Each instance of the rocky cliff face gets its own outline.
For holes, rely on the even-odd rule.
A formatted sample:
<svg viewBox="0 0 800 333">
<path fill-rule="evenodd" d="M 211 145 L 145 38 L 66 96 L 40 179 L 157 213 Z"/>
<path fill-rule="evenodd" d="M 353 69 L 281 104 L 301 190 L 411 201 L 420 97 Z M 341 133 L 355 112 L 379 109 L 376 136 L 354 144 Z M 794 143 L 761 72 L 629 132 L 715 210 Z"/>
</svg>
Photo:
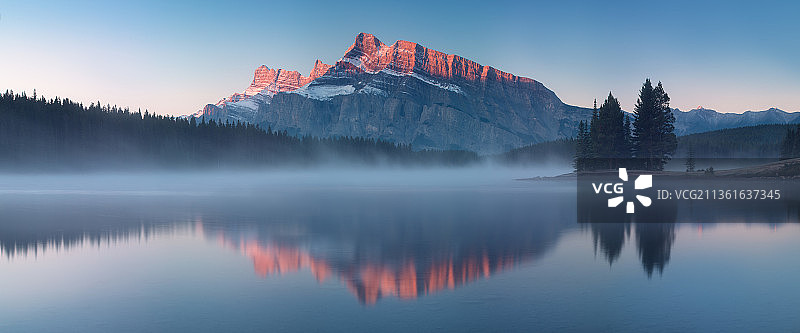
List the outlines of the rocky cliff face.
<svg viewBox="0 0 800 333">
<path fill-rule="evenodd" d="M 257 70 L 252 85 L 241 95 L 235 95 L 214 105 L 209 105 L 195 115 L 216 119 L 248 121 L 298 135 L 329 136 L 360 136 L 411 144 L 417 149 L 464 149 L 486 154 L 497 153 L 525 145 L 574 135 L 578 120 L 589 118 L 590 110 L 566 105 L 551 91 L 535 80 L 506 73 L 489 66 L 484 66 L 456 55 L 450 55 L 407 41 L 386 45 L 372 35 L 361 33 L 343 57 L 332 67 L 318 61 L 308 78 L 291 71 L 272 70 L 263 66 Z"/>
<path fill-rule="evenodd" d="M 450 55 L 426 48 L 416 43 L 405 41 L 399 41 L 388 47 L 370 34 L 361 33 L 356 38 L 354 44 L 350 47 L 337 65 L 346 68 L 346 64 L 350 64 L 357 68 L 353 72 L 377 73 L 382 70 L 389 70 L 404 74 L 423 73 L 430 76 L 445 80 L 458 79 L 473 81 L 499 81 L 511 83 L 517 82 L 534 83 L 534 80 L 509 74 L 488 66 L 484 66 L 456 55 Z"/>
</svg>

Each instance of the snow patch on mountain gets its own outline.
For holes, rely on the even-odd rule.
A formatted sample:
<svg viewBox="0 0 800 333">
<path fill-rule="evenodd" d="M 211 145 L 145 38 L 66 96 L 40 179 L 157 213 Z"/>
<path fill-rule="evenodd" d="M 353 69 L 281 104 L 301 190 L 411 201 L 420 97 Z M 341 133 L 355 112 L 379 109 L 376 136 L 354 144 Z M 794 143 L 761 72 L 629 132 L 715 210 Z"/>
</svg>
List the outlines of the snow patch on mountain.
<svg viewBox="0 0 800 333">
<path fill-rule="evenodd" d="M 467 95 L 463 91 L 459 86 L 455 84 L 445 83 L 438 82 L 428 78 L 416 73 L 404 73 L 400 72 L 390 69 L 384 69 L 379 72 L 390 75 L 402 77 L 403 76 L 409 76 L 417 79 L 423 82 L 437 87 L 442 89 L 452 91 L 463 95 Z"/>
<path fill-rule="evenodd" d="M 447 83 L 440 83 L 426 78 L 413 72 L 410 76 L 418 79 L 428 84 L 447 90 L 455 92 L 459 94 L 466 95 L 458 85 Z"/>
<path fill-rule="evenodd" d="M 228 103 L 234 107 L 242 108 L 246 109 L 251 110 L 254 112 L 258 109 L 259 104 L 259 100 L 255 98 L 249 98 L 251 99 L 240 100 L 242 101 L 232 103 Z M 270 102 L 266 101 L 264 102 L 267 104 Z"/>
<path fill-rule="evenodd" d="M 370 85 L 366 85 L 358 91 L 358 93 L 365 94 L 369 94 L 382 96 L 386 97 L 389 95 L 385 91 L 376 87 Z"/>
<path fill-rule="evenodd" d="M 338 61 L 348 63 L 361 70 L 369 74 L 376 74 L 377 72 L 378 71 L 373 71 L 366 67 L 361 59 L 349 58 L 346 57 L 341 59 Z"/>
<path fill-rule="evenodd" d="M 315 85 L 309 84 L 289 93 L 298 94 L 305 97 L 322 101 L 331 100 L 334 96 L 354 94 L 355 90 L 355 87 L 351 85 L 338 86 L 332 85 Z"/>
</svg>

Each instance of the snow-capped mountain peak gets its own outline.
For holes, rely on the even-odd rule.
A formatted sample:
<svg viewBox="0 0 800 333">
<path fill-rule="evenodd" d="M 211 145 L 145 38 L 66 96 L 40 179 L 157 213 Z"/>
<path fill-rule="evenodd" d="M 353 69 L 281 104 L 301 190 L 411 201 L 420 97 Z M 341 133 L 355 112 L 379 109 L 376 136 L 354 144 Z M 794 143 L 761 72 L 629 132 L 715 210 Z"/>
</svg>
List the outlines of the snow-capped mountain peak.
<svg viewBox="0 0 800 333">
<path fill-rule="evenodd" d="M 331 67 L 318 60 L 307 77 L 295 71 L 258 67 L 249 88 L 208 106 L 193 116 L 222 121 L 243 121 L 287 131 L 293 135 L 310 135 L 324 137 L 344 135 L 383 139 L 410 144 L 418 148 L 443 149 L 464 149 L 488 153 L 495 153 L 528 144 L 573 135 L 578 120 L 589 116 L 590 110 L 564 105 L 553 92 L 535 80 L 503 72 L 491 66 L 485 66 L 462 57 L 430 49 L 414 42 L 399 40 L 388 46 L 371 34 L 360 33 L 338 61 Z"/>
</svg>

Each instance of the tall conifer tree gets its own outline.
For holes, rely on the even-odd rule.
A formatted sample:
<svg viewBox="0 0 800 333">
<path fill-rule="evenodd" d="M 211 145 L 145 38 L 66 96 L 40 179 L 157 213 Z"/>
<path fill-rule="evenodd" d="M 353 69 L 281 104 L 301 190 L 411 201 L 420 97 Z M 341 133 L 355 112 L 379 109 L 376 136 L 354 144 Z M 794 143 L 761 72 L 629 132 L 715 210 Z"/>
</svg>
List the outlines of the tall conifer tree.
<svg viewBox="0 0 800 333">
<path fill-rule="evenodd" d="M 596 124 L 591 127 L 596 133 L 596 139 L 593 138 L 592 145 L 595 156 L 606 162 L 598 167 L 606 168 L 615 168 L 619 167 L 622 159 L 626 159 L 630 157 L 627 147 L 627 138 L 625 137 L 624 120 L 624 114 L 621 109 L 619 102 L 610 92 L 608 97 L 598 110 Z"/>
<path fill-rule="evenodd" d="M 649 170 L 663 170 L 664 165 L 670 160 L 677 147 L 677 139 L 674 133 L 674 117 L 669 106 L 669 97 L 663 89 L 660 81 L 656 87 L 652 86 L 650 79 L 646 79 L 642 87 L 634 111 L 634 116 L 632 138 L 634 155 L 641 164 L 642 168 Z"/>
</svg>

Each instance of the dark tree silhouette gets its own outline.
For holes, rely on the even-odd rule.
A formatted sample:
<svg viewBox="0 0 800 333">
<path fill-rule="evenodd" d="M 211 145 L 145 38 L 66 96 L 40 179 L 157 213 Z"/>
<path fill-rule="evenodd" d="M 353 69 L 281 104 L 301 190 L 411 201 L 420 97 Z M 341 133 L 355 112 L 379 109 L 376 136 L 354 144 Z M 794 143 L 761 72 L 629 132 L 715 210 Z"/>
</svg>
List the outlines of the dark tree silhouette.
<svg viewBox="0 0 800 333">
<path fill-rule="evenodd" d="M 611 169 L 623 166 L 630 157 L 629 123 L 621 109 L 619 102 L 610 92 L 608 97 L 599 109 L 595 107 L 587 130 L 585 123 L 582 133 L 579 123 L 579 134 L 577 146 L 581 150 L 576 152 L 576 160 L 574 164 L 578 171 L 598 169 Z"/>
<path fill-rule="evenodd" d="M 688 148 L 688 155 L 687 159 L 685 163 L 686 168 L 686 172 L 694 172 L 696 167 L 695 154 L 693 147 L 690 145 Z"/>
<path fill-rule="evenodd" d="M 786 133 L 781 145 L 781 158 L 784 159 L 796 158 L 800 157 L 800 124 L 795 128 L 789 128 Z"/>
<path fill-rule="evenodd" d="M 670 259 L 671 250 L 675 240 L 675 223 L 641 223 L 636 225 L 636 239 L 638 251 L 643 267 L 648 277 L 652 276 L 653 272 L 657 270 L 661 275 Z"/>
<path fill-rule="evenodd" d="M 677 147 L 677 139 L 674 133 L 674 123 L 675 119 L 669 106 L 669 97 L 663 89 L 660 81 L 656 87 L 652 86 L 650 79 L 646 79 L 640 91 L 639 97 L 635 106 L 632 137 L 633 149 L 634 154 L 641 168 L 648 170 L 663 170 L 664 165 L 670 160 Z"/>
</svg>

